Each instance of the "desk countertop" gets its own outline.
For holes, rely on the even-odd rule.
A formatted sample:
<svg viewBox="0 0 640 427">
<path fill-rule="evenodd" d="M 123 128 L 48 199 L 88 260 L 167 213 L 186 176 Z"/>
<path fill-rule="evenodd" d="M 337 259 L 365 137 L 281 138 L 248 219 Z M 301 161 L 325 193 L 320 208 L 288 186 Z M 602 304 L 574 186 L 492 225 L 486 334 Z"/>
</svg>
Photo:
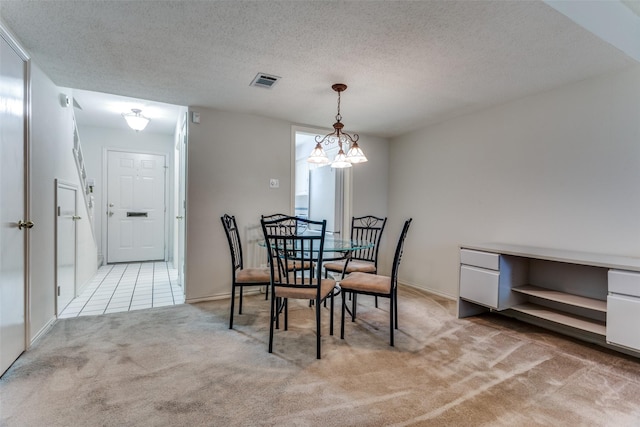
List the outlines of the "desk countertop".
<svg viewBox="0 0 640 427">
<path fill-rule="evenodd" d="M 460 245 L 461 249 L 468 249 L 489 252 L 504 255 L 509 255 L 530 258 L 576 264 L 635 271 L 640 271 L 640 258 L 568 250 L 499 243 L 483 243 L 481 244 L 466 244 Z"/>
</svg>

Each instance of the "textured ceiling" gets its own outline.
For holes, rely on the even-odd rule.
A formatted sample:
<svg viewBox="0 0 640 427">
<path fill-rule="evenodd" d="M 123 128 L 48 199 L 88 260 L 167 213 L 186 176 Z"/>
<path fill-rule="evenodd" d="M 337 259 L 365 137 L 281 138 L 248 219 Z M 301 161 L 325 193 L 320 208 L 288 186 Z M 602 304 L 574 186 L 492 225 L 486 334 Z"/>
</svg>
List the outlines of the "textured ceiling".
<svg viewBox="0 0 640 427">
<path fill-rule="evenodd" d="M 342 114 L 346 130 L 388 137 L 486 107 L 636 64 L 634 60 L 541 1 L 79 1 L 0 1 L 0 17 L 26 48 L 40 68 L 59 86 L 74 88 L 185 106 L 200 106 L 263 115 L 305 125 L 331 127 L 336 113 L 336 96 L 330 87 L 333 82 L 345 82 L 349 87 L 342 97 Z M 283 77 L 271 90 L 248 86 L 259 71 Z"/>
</svg>

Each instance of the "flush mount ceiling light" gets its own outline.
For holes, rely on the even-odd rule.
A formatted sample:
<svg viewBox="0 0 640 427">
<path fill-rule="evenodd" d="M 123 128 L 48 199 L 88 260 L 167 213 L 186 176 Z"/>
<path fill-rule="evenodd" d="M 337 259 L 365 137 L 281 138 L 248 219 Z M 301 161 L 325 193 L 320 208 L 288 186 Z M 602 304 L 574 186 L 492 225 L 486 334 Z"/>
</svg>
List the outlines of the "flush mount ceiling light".
<svg viewBox="0 0 640 427">
<path fill-rule="evenodd" d="M 132 113 L 122 114 L 122 115 L 126 121 L 129 126 L 137 132 L 143 130 L 147 125 L 149 123 L 150 119 L 142 115 L 142 111 L 139 109 L 131 109 Z"/>
<path fill-rule="evenodd" d="M 347 85 L 340 83 L 332 84 L 332 89 L 338 93 L 338 101 L 336 121 L 333 125 L 334 131 L 323 137 L 319 135 L 315 137 L 316 145 L 307 160 L 309 163 L 322 164 L 328 164 L 329 160 L 322 146 L 337 143 L 339 150 L 333 162 L 331 162 L 331 167 L 336 168 L 344 168 L 351 167 L 353 163 L 359 163 L 366 162 L 367 159 L 357 142 L 359 138 L 358 134 L 351 135 L 342 131 L 344 126 L 341 121 L 342 117 L 340 113 L 340 94 L 347 89 Z M 343 146 L 350 146 L 346 155 L 344 151 Z"/>
</svg>

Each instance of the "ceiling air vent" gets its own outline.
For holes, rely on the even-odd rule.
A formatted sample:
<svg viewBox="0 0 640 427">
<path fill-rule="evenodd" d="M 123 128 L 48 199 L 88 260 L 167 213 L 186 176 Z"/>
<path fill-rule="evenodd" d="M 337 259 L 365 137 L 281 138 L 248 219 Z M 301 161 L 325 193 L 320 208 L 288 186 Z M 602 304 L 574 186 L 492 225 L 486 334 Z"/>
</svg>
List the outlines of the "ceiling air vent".
<svg viewBox="0 0 640 427">
<path fill-rule="evenodd" d="M 274 86 L 281 77 L 266 74 L 262 73 L 258 73 L 254 79 L 249 86 L 254 86 L 269 89 Z"/>
</svg>

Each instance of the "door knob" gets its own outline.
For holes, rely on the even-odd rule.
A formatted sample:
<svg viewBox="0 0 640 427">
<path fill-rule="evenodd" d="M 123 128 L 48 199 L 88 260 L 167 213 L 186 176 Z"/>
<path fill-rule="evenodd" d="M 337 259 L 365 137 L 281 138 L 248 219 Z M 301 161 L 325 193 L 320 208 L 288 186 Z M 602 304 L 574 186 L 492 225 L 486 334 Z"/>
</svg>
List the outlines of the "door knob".
<svg viewBox="0 0 640 427">
<path fill-rule="evenodd" d="M 26 222 L 19 220 L 17 224 L 20 231 L 21 230 L 24 228 L 28 228 L 29 229 L 33 227 L 34 225 L 34 223 L 30 220 Z"/>
<path fill-rule="evenodd" d="M 111 217 L 115 214 L 114 213 L 113 211 L 109 211 L 108 214 L 109 217 Z"/>
<path fill-rule="evenodd" d="M 79 216 L 74 216 L 76 215 L 72 216 L 72 220 L 79 220 L 82 218 Z"/>
<path fill-rule="evenodd" d="M 184 218 L 184 216 L 176 216 L 176 219 L 180 220 Z"/>
</svg>

